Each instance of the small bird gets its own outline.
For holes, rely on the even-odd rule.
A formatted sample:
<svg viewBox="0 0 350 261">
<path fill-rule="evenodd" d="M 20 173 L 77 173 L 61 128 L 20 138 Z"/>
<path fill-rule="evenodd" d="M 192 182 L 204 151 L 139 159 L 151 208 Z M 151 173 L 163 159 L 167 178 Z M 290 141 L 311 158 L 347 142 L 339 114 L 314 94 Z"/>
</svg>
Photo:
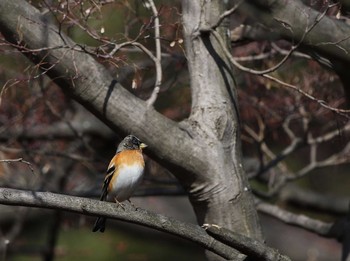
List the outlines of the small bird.
<svg viewBox="0 0 350 261">
<path fill-rule="evenodd" d="M 145 164 L 142 152 L 143 147 L 144 148 L 148 146 L 143 143 L 136 137 L 128 134 L 118 146 L 115 156 L 112 159 L 108 167 L 102 190 L 102 194 L 100 198 L 101 201 L 114 201 L 118 203 L 129 199 L 142 180 Z M 95 223 L 92 231 L 95 232 L 97 231 L 104 232 L 105 228 L 106 218 L 102 217 L 98 217 Z"/>
</svg>

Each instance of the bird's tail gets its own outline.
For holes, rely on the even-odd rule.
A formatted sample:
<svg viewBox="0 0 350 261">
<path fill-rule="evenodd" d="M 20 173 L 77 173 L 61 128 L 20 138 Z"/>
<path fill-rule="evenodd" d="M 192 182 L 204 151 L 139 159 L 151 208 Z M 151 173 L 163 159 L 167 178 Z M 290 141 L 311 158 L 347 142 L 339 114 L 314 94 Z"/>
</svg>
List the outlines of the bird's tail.
<svg viewBox="0 0 350 261">
<path fill-rule="evenodd" d="M 102 217 L 98 217 L 95 223 L 92 231 L 94 232 L 99 231 L 103 233 L 105 230 L 106 218 Z"/>
</svg>

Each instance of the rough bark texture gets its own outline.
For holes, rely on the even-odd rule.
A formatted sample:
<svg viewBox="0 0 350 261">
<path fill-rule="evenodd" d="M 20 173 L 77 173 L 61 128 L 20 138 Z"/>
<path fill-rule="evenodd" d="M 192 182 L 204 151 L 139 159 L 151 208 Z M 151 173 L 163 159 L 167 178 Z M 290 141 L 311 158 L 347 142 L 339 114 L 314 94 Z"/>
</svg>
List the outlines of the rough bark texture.
<svg viewBox="0 0 350 261">
<path fill-rule="evenodd" d="M 178 124 L 161 115 L 124 89 L 118 82 L 111 77 L 103 67 L 70 40 L 58 31 L 57 27 L 48 24 L 47 19 L 36 8 L 21 0 L 0 1 L 0 29 L 7 40 L 13 43 L 35 63 L 40 65 L 55 82 L 69 95 L 82 104 L 115 131 L 136 134 L 149 145 L 149 153 L 162 164 L 170 167 L 188 192 L 199 223 L 213 223 L 261 241 L 262 237 L 255 207 L 243 169 L 240 148 L 238 121 L 234 81 L 229 64 L 218 46 L 208 33 L 200 34 L 198 30 L 204 23 L 210 24 L 223 9 L 222 1 L 183 1 L 183 18 L 186 36 L 186 42 L 191 79 L 192 93 L 192 113 L 189 119 Z M 218 260 L 218 256 L 210 256 L 214 260 Z M 42 49 L 36 51 L 31 49 Z"/>
<path fill-rule="evenodd" d="M 190 198 L 196 211 L 199 223 L 214 223 L 232 230 L 258 239 L 262 238 L 255 210 L 251 211 L 254 207 L 248 183 L 243 170 L 238 125 L 239 120 L 236 103 L 235 85 L 230 64 L 214 39 L 206 32 L 200 33 L 201 28 L 215 23 L 219 16 L 223 12 L 224 6 L 222 1 L 183 1 L 183 20 L 186 43 L 186 48 L 191 81 L 192 97 L 192 112 L 188 121 L 192 135 L 203 145 L 202 155 L 206 160 L 206 171 L 198 174 L 190 189 Z M 225 28 L 219 28 L 221 35 L 225 38 Z"/>
</svg>

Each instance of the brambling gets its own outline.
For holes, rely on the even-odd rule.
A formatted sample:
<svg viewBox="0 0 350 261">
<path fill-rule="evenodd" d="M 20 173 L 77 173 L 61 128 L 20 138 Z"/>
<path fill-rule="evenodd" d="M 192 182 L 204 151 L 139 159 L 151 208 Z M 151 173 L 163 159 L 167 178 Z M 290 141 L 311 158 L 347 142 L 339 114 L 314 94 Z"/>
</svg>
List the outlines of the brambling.
<svg viewBox="0 0 350 261">
<path fill-rule="evenodd" d="M 108 167 L 102 190 L 102 194 L 100 198 L 101 201 L 114 201 L 118 203 L 129 199 L 142 180 L 145 164 L 142 152 L 143 147 L 144 148 L 148 146 L 143 143 L 136 137 L 128 134 L 118 146 L 115 156 L 112 159 Z M 97 231 L 104 232 L 105 228 L 106 218 L 102 217 L 98 217 L 95 223 L 92 231 L 95 232 Z"/>
</svg>

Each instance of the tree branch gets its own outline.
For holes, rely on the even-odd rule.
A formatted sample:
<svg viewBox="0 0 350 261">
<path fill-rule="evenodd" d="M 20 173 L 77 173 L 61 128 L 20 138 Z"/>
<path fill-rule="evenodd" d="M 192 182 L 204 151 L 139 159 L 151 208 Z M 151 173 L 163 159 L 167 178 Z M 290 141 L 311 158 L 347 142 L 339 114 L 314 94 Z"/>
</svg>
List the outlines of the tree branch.
<svg viewBox="0 0 350 261">
<path fill-rule="evenodd" d="M 208 234 L 212 236 L 216 239 L 226 244 L 231 246 L 250 257 L 250 260 L 269 261 L 273 261 L 277 260 L 282 261 L 290 261 L 290 258 L 281 254 L 276 250 L 267 246 L 259 241 L 251 239 L 239 234 L 232 231 L 215 225 L 205 224 L 204 227 L 208 233 Z"/>
<path fill-rule="evenodd" d="M 347 68 L 350 61 L 350 28 L 349 24 L 341 19 L 325 16 L 315 27 L 302 41 L 302 46 L 305 51 L 317 61 L 321 64 L 333 69 L 339 76 L 344 88 L 348 100 L 350 99 L 349 78 Z M 256 0 L 258 1 L 245 1 L 240 10 L 258 22 L 264 24 L 264 31 L 272 32 L 273 38 L 277 37 L 293 41 L 298 41 L 303 38 L 303 33 L 310 22 L 314 20 L 320 13 L 313 8 L 306 5 L 301 0 L 296 0 L 276 1 L 272 0 L 266 1 Z M 259 35 L 260 40 L 262 35 L 266 38 L 269 33 L 264 32 Z"/>
<path fill-rule="evenodd" d="M 277 206 L 272 205 L 267 203 L 257 202 L 257 207 L 260 212 L 267 214 L 276 218 L 284 222 L 284 223 L 299 227 L 318 234 L 322 236 L 327 236 L 332 226 L 332 223 L 327 223 L 307 217 L 307 216 L 299 214 L 295 214 L 282 209 Z"/>
<path fill-rule="evenodd" d="M 125 205 L 124 209 L 116 207 L 114 203 L 98 201 L 85 198 L 76 197 L 47 192 L 28 191 L 4 188 L 0 188 L 0 203 L 6 205 L 21 206 L 60 210 L 93 216 L 103 216 L 108 218 L 115 219 L 145 226 L 190 240 L 215 253 L 225 258 L 229 259 L 233 257 L 232 253 L 233 249 L 217 241 L 211 237 L 200 227 L 196 225 L 182 222 L 145 210 L 138 208 L 136 209 L 130 205 Z"/>
<path fill-rule="evenodd" d="M 349 119 L 349 115 L 345 114 L 350 112 L 350 110 L 346 110 L 333 107 L 329 105 L 323 100 L 318 99 L 307 92 L 303 90 L 297 86 L 287 83 L 275 77 L 268 74 L 266 74 L 275 70 L 283 64 L 290 56 L 297 46 L 293 46 L 288 54 L 276 65 L 269 69 L 263 71 L 259 71 L 243 66 L 236 61 L 232 56 L 230 52 L 226 47 L 224 41 L 216 31 L 211 31 L 212 34 L 216 39 L 225 53 L 230 62 L 239 69 L 246 72 L 258 75 L 280 84 L 284 87 L 291 89 L 301 94 L 311 100 L 315 102 L 319 105 L 327 109 L 337 113 Z"/>
<path fill-rule="evenodd" d="M 25 50 L 25 55 L 35 63 L 39 65 L 41 69 L 57 83 L 60 88 L 84 106 L 115 131 L 124 134 L 133 133 L 148 144 L 150 148 L 145 152 L 150 154 L 164 165 L 172 167 L 181 165 L 181 170 L 174 174 L 182 181 L 182 185 L 187 186 L 189 173 L 196 173 L 206 164 L 203 158 L 193 151 L 196 143 L 191 139 L 184 126 L 179 127 L 177 123 L 166 118 L 142 101 L 123 88 L 118 81 L 112 78 L 107 70 L 92 57 L 59 30 L 55 25 L 48 23 L 48 19 L 35 8 L 27 2 L 22 0 L 0 1 L 0 29 L 5 38 L 21 51 Z M 57 46 L 66 46 L 66 48 L 57 48 Z"/>
<path fill-rule="evenodd" d="M 154 18 L 155 43 L 156 51 L 156 59 L 154 59 L 156 70 L 156 80 L 154 90 L 153 90 L 151 95 L 147 101 L 147 106 L 152 106 L 156 100 L 159 92 L 161 83 L 162 83 L 162 79 L 161 54 L 160 33 L 160 25 L 159 20 L 158 11 L 153 0 L 147 0 L 148 4 L 149 4 L 149 8 L 152 11 Z"/>
<path fill-rule="evenodd" d="M 320 14 L 319 12 L 305 5 L 299 0 L 276 1 L 272 0 L 267 1 L 263 0 L 258 0 L 256 1 L 245 1 L 241 10 L 255 20 L 262 22 L 267 28 L 273 28 L 273 31 L 288 39 L 298 41 L 302 39 L 306 28 L 308 28 L 310 21 L 315 21 Z M 326 55 L 350 63 L 350 53 L 346 50 L 350 50 L 350 26 L 343 22 L 326 16 L 304 37 L 302 43 L 307 46 Z M 296 13 L 302 15 L 295 15 Z"/>
<path fill-rule="evenodd" d="M 5 163 L 10 164 L 16 162 L 22 163 L 26 164 L 33 174 L 34 174 L 34 169 L 31 163 L 27 161 L 23 160 L 23 158 L 20 158 L 16 159 L 4 159 L 0 160 L 0 163 Z"/>
<path fill-rule="evenodd" d="M 258 202 L 258 209 L 262 212 L 272 216 L 288 224 L 302 228 L 318 234 L 325 237 L 337 239 L 342 245 L 342 256 L 341 260 L 345 261 L 349 255 L 350 249 L 350 207 L 348 210 L 346 216 L 338 220 L 333 223 L 328 223 L 313 219 L 304 215 L 291 213 L 276 206 L 266 203 Z"/>
<path fill-rule="evenodd" d="M 270 261 L 277 260 L 290 260 L 289 258 L 278 253 L 277 250 L 271 248 L 258 241 L 223 228 L 211 225 L 204 225 L 205 230 L 197 225 L 181 222 L 171 218 L 145 210 L 128 205 L 123 208 L 117 208 L 115 204 L 110 202 L 105 202 L 83 198 L 48 192 L 43 192 L 29 191 L 5 188 L 0 188 L 0 204 L 16 206 L 20 206 L 59 210 L 67 211 L 90 216 L 103 216 L 109 218 L 146 226 L 164 232 L 178 236 L 196 243 L 209 250 L 225 258 L 229 259 L 233 257 L 233 248 L 248 256 L 252 257 L 253 259 Z"/>
<path fill-rule="evenodd" d="M 307 209 L 314 209 L 319 211 L 328 213 L 334 215 L 343 215 L 348 213 L 348 209 L 350 198 L 348 197 L 343 197 L 331 195 L 326 195 L 323 193 L 318 193 L 311 190 L 305 189 L 295 185 L 289 184 L 281 191 L 280 198 L 282 201 L 290 203 L 300 206 L 304 207 Z"/>
</svg>

